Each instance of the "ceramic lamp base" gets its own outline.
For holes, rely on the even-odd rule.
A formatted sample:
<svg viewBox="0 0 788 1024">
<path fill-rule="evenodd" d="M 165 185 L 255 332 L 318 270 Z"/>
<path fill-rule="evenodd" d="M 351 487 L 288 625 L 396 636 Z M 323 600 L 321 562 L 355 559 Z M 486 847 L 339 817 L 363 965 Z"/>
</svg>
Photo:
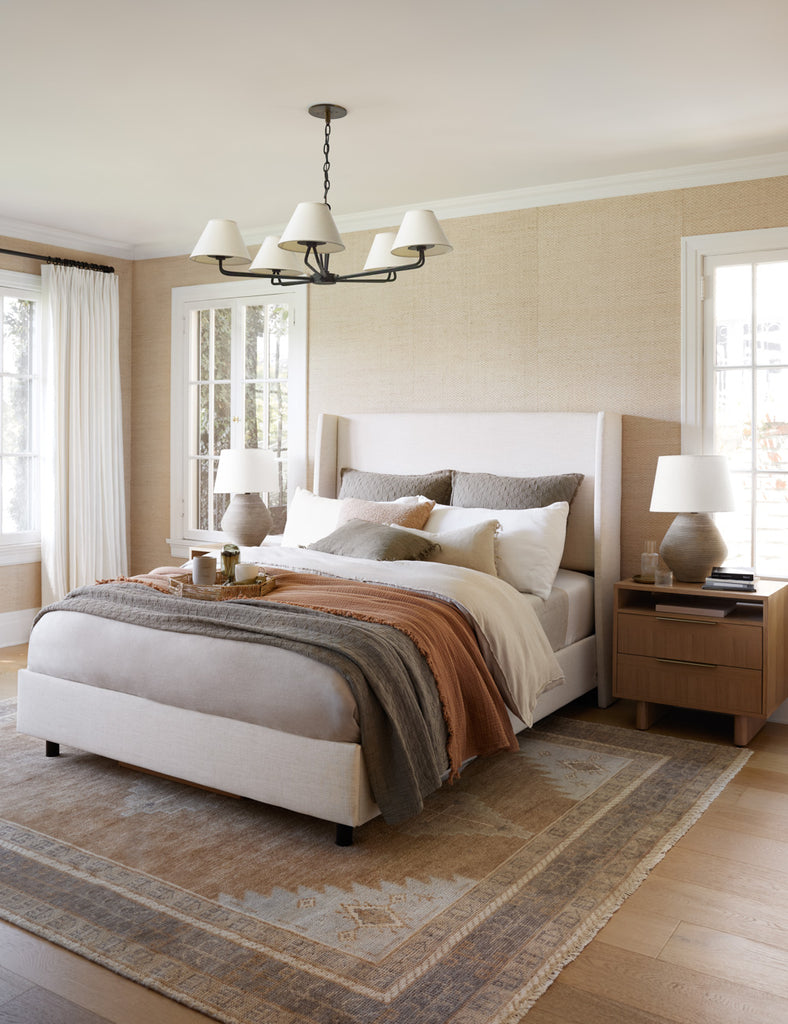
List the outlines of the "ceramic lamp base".
<svg viewBox="0 0 788 1024">
<path fill-rule="evenodd" d="M 661 557 L 672 571 L 676 580 L 680 582 L 704 582 L 714 566 L 722 564 L 727 554 L 727 548 L 719 531 L 710 515 L 706 513 L 680 513 L 676 517 L 664 537 L 660 549 Z"/>
<path fill-rule="evenodd" d="M 260 545 L 272 528 L 272 519 L 269 511 L 258 493 L 243 493 L 234 495 L 221 521 L 221 528 L 229 541 L 243 547 L 254 547 Z"/>
</svg>

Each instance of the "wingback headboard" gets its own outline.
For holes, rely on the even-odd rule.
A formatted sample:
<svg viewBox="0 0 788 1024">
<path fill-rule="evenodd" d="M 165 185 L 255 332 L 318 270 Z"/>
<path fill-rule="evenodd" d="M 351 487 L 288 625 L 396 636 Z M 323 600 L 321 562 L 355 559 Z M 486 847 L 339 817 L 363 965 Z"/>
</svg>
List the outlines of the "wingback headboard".
<svg viewBox="0 0 788 1024">
<path fill-rule="evenodd" d="M 599 703 L 604 707 L 612 701 L 612 608 L 613 584 L 620 576 L 621 426 L 619 414 L 570 412 L 438 413 L 320 414 L 316 443 L 313 490 L 326 497 L 337 496 L 342 468 L 391 473 L 421 473 L 445 469 L 513 476 L 535 476 L 574 472 L 582 473 L 585 477 L 572 503 L 562 566 L 594 573 L 596 582 L 595 603 Z"/>
</svg>

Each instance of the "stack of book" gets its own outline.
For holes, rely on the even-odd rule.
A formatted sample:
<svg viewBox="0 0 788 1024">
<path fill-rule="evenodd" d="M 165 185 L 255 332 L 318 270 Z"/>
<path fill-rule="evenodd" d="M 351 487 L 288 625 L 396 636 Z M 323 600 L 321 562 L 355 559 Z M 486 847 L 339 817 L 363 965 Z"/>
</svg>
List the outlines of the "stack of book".
<svg viewBox="0 0 788 1024">
<path fill-rule="evenodd" d="M 707 577 L 702 589 L 709 590 L 747 592 L 753 592 L 756 588 L 756 578 L 753 567 L 739 568 L 720 566 L 712 568 L 711 575 Z"/>
</svg>

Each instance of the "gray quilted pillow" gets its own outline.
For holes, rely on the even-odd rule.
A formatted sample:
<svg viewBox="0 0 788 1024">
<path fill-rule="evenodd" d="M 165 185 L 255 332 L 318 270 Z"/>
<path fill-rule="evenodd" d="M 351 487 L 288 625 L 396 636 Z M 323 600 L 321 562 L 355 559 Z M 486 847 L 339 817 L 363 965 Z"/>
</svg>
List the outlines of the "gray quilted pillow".
<svg viewBox="0 0 788 1024">
<path fill-rule="evenodd" d="M 439 504 L 449 504 L 452 485 L 452 470 L 436 471 L 425 474 L 385 474 L 347 468 L 342 470 L 339 498 L 357 498 L 373 501 L 392 501 L 402 497 L 421 495 L 434 501 Z"/>
<path fill-rule="evenodd" d="M 583 478 L 583 474 L 567 474 L 526 478 L 501 476 L 487 473 L 471 473 L 454 471 L 452 479 L 451 505 L 455 507 L 501 509 L 515 509 L 542 508 L 560 501 L 571 502 Z"/>
</svg>

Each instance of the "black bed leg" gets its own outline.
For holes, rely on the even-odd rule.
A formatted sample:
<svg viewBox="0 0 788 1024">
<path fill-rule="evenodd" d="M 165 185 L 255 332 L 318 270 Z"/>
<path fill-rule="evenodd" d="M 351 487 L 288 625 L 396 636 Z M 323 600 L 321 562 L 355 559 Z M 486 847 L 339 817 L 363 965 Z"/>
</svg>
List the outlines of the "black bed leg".
<svg viewBox="0 0 788 1024">
<path fill-rule="evenodd" d="M 353 826 L 342 824 L 336 824 L 336 845 L 345 847 L 353 845 L 354 830 Z"/>
<path fill-rule="evenodd" d="M 59 756 L 60 752 L 60 746 L 58 742 L 49 741 L 45 741 L 46 745 L 45 752 L 47 757 L 55 757 Z"/>
</svg>

